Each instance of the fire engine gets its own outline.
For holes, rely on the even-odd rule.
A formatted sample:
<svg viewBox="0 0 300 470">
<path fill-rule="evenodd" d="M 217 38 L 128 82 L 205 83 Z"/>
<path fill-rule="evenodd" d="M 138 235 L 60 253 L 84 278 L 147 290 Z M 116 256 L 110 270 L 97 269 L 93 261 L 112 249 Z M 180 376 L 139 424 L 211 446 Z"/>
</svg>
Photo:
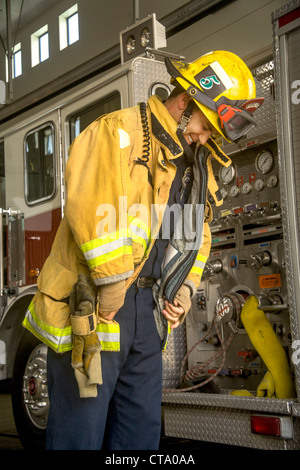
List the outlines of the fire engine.
<svg viewBox="0 0 300 470">
<path fill-rule="evenodd" d="M 185 322 L 173 332 L 163 356 L 163 429 L 166 436 L 270 450 L 300 448 L 300 312 L 300 245 L 299 235 L 300 213 L 299 139 L 300 119 L 300 4 L 297 0 L 273 12 L 272 17 L 274 48 L 273 58 L 252 69 L 258 95 L 265 98 L 264 105 L 255 113 L 259 124 L 238 144 L 221 143 L 233 162 L 228 169 L 213 167 L 224 202 L 222 206 L 213 208 L 214 217 L 211 223 L 212 249 L 202 279 Z M 71 141 L 92 121 L 102 114 L 147 100 L 152 93 L 166 98 L 171 91 L 170 78 L 166 71 L 162 53 L 153 47 L 130 61 L 122 49 L 122 64 L 64 91 L 44 102 L 2 120 L 0 140 L 0 380 L 12 380 L 12 399 L 15 424 L 25 448 L 38 448 L 43 445 L 47 424 L 49 401 L 47 391 L 47 347 L 21 326 L 26 310 L 36 290 L 37 277 L 48 254 L 64 211 L 65 193 L 64 171 Z M 287 360 L 288 370 L 280 370 L 281 364 L 275 364 L 275 371 L 270 370 L 268 359 L 253 340 L 241 317 L 245 300 L 254 295 L 258 301 L 258 309 L 266 320 Z M 258 394 L 259 387 L 268 372 L 278 381 L 283 373 L 289 375 L 295 387 L 295 395 L 282 398 Z M 121 36 L 123 41 L 133 37 L 135 29 L 129 29 Z M 133 26 L 142 28 L 143 20 Z M 150 20 L 157 24 L 154 14 Z"/>
</svg>

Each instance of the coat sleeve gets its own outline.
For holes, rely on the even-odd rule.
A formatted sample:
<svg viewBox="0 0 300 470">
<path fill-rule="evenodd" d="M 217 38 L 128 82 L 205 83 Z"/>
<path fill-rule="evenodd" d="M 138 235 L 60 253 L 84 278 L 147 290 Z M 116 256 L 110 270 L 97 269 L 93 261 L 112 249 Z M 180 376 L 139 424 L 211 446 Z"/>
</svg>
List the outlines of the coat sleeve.
<svg viewBox="0 0 300 470">
<path fill-rule="evenodd" d="M 97 286 L 118 282 L 127 278 L 132 274 L 133 270 L 132 244 L 127 221 L 127 198 L 130 192 L 130 181 L 128 169 L 128 154 L 130 146 L 130 138 L 123 128 L 122 123 L 117 117 L 102 117 L 95 121 L 75 139 L 70 148 L 69 157 L 66 167 L 66 178 L 67 196 L 65 210 L 65 215 L 76 242 L 90 270 L 91 276 Z"/>
<path fill-rule="evenodd" d="M 200 283 L 204 269 L 206 263 L 210 254 L 211 244 L 211 234 L 208 222 L 204 222 L 203 231 L 203 242 L 198 252 L 196 260 L 185 282 L 188 284 L 192 283 L 192 286 L 195 286 L 195 290 L 197 289 Z"/>
</svg>

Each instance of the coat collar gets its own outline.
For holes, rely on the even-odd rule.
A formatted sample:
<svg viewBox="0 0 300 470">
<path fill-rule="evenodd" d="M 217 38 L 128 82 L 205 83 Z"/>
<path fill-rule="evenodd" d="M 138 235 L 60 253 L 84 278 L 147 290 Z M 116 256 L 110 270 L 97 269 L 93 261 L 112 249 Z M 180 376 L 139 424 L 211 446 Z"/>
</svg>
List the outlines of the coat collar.
<svg viewBox="0 0 300 470">
<path fill-rule="evenodd" d="M 162 102 L 157 96 L 154 95 L 149 98 L 148 102 L 151 112 L 152 133 L 159 141 L 171 154 L 170 159 L 179 157 L 183 152 L 183 147 L 177 134 L 178 125 L 174 118 L 169 113 L 167 109 Z M 205 146 L 208 148 L 214 158 L 222 165 L 226 167 L 230 166 L 232 162 L 230 158 L 226 155 L 214 140 L 210 138 Z"/>
<path fill-rule="evenodd" d="M 218 145 L 212 138 L 210 138 L 205 145 L 210 151 L 212 156 L 223 166 L 228 167 L 232 164 L 232 160 L 228 157 Z"/>
<path fill-rule="evenodd" d="M 154 95 L 149 98 L 148 103 L 151 113 L 152 133 L 167 151 L 171 153 L 170 159 L 174 158 L 178 158 L 183 153 L 183 149 L 176 133 L 177 131 L 177 123 L 174 119 L 169 113 L 167 109 L 162 102 L 157 96 Z"/>
</svg>

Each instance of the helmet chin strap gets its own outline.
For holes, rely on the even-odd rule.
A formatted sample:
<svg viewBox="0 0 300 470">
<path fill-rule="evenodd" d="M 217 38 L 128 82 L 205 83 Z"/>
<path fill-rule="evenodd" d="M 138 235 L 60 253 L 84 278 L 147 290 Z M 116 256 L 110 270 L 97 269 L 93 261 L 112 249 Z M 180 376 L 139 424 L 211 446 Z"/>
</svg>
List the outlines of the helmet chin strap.
<svg viewBox="0 0 300 470">
<path fill-rule="evenodd" d="M 187 107 L 183 113 L 180 123 L 178 124 L 177 131 L 177 135 L 183 147 L 184 151 L 185 154 L 189 162 L 193 162 L 194 160 L 194 153 L 191 147 L 186 141 L 184 135 L 183 135 L 189 122 L 191 118 L 194 107 L 193 99 L 192 101 L 191 99 L 188 103 Z"/>
<path fill-rule="evenodd" d="M 192 113 L 194 108 L 194 104 L 192 99 L 190 100 L 189 101 L 187 107 L 183 113 L 181 119 L 180 123 L 178 125 L 178 129 L 182 130 L 183 134 L 185 131 L 187 126 L 191 119 Z"/>
</svg>

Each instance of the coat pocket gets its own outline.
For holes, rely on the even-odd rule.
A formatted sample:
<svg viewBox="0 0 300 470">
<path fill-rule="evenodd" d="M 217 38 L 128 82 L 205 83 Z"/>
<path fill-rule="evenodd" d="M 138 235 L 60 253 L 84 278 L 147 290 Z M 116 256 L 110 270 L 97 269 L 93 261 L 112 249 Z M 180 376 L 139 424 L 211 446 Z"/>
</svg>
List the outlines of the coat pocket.
<svg viewBox="0 0 300 470">
<path fill-rule="evenodd" d="M 26 326 L 34 334 L 40 338 L 50 347 L 57 352 L 64 352 L 72 349 L 72 331 L 70 318 L 69 295 L 78 278 L 78 274 L 64 267 L 54 256 L 50 255 L 46 260 L 37 282 L 38 290 L 33 299 L 26 314 Z"/>
<path fill-rule="evenodd" d="M 62 353 L 72 349 L 72 331 L 69 319 L 69 306 L 67 303 L 53 300 L 52 298 L 42 292 L 38 291 L 32 300 L 28 308 L 22 325 L 43 342 L 53 349 L 55 352 Z"/>
<path fill-rule="evenodd" d="M 73 286 L 78 280 L 78 273 L 72 271 L 60 263 L 58 259 L 54 256 L 50 255 L 46 260 L 37 282 L 38 289 L 45 294 L 46 294 L 56 300 L 60 300 L 68 298 Z"/>
</svg>

